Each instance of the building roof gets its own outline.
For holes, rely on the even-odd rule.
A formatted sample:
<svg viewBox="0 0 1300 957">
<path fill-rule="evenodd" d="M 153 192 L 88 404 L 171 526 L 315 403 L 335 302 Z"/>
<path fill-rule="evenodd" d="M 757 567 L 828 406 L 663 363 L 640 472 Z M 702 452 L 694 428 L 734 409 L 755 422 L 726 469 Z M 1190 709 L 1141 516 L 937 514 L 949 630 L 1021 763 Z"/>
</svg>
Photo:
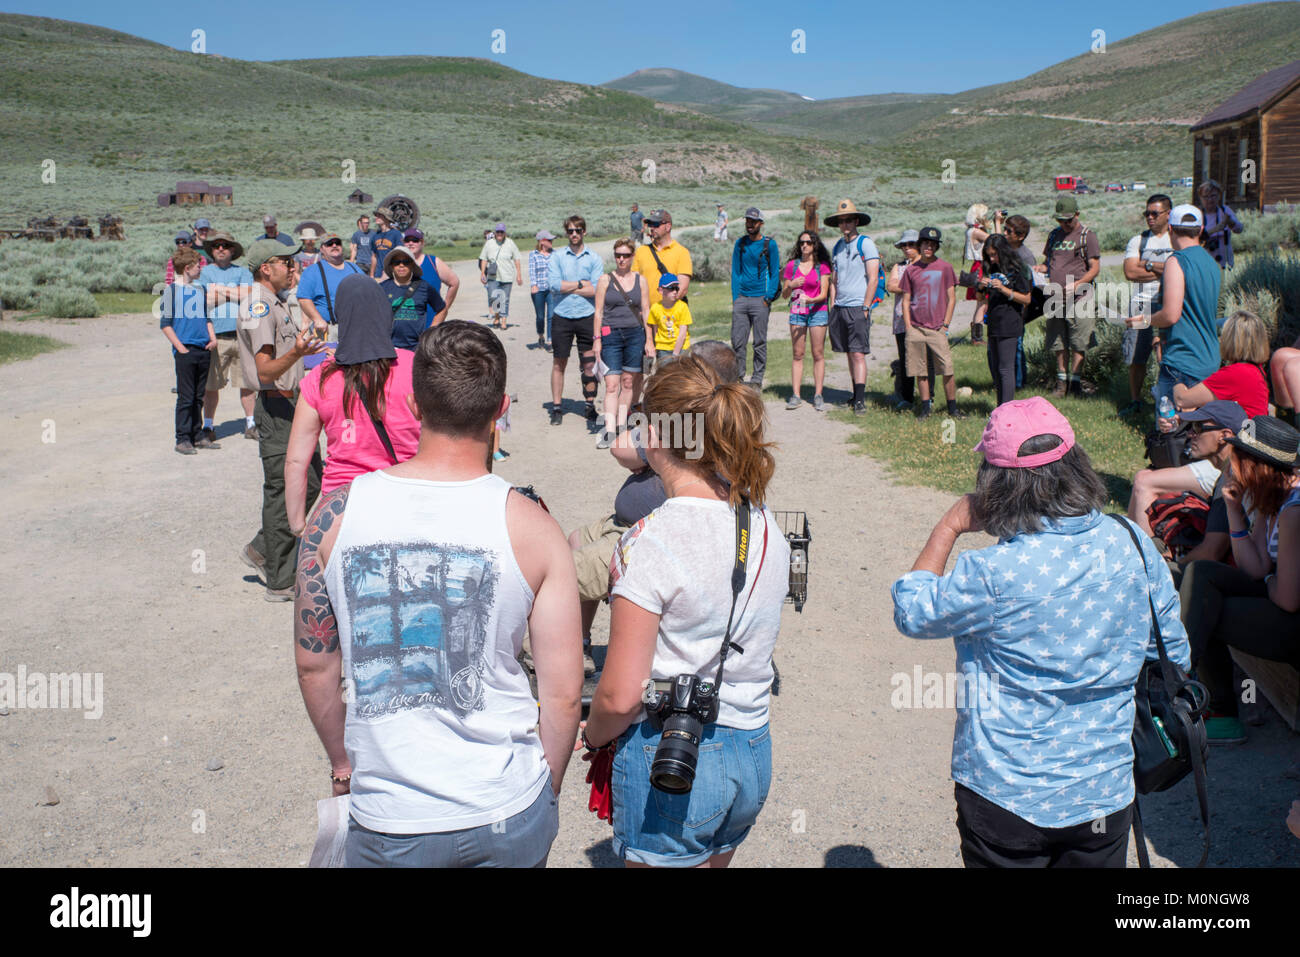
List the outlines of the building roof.
<svg viewBox="0 0 1300 957">
<path fill-rule="evenodd" d="M 1191 127 L 1193 131 L 1216 124 L 1239 119 L 1264 107 L 1300 80 L 1300 59 L 1259 76 Z"/>
</svg>

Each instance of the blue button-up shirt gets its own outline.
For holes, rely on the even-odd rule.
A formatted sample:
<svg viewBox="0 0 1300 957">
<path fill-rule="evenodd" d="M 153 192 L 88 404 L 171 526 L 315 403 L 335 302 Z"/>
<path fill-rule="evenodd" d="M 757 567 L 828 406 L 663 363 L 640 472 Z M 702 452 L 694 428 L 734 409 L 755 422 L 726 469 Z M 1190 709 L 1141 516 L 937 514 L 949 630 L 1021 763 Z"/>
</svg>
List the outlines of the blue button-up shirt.
<svg viewBox="0 0 1300 957">
<path fill-rule="evenodd" d="M 987 548 L 962 552 L 950 574 L 940 577 L 925 571 L 912 571 L 894 582 L 895 624 L 901 633 L 915 638 L 955 638 L 958 671 L 973 690 L 957 710 L 952 760 L 952 779 L 1038 827 L 1066 828 L 1123 810 L 1134 800 L 1131 738 L 1134 722 L 1134 686 L 1144 658 L 1158 658 L 1147 597 L 1150 590 L 1168 656 L 1189 668 L 1190 651 L 1170 573 L 1148 536 L 1139 533 L 1146 570 L 1129 535 L 1112 519 L 1094 511 L 1088 515 L 1047 522 L 1041 533 L 1018 535 Z"/>
<path fill-rule="evenodd" d="M 585 318 L 594 315 L 594 300 L 575 293 L 560 294 L 560 282 L 584 279 L 594 288 L 604 270 L 603 259 L 589 248 L 584 247 L 582 253 L 575 255 L 567 244 L 563 249 L 553 251 L 549 264 L 549 281 L 554 306 L 553 315 L 564 318 Z"/>
</svg>

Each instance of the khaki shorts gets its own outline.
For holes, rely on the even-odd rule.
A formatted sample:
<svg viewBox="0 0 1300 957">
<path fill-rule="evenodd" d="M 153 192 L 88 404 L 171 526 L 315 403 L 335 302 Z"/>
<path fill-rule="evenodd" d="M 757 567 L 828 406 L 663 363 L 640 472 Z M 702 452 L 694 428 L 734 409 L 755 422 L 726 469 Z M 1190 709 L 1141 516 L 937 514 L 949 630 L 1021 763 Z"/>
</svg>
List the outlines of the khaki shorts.
<svg viewBox="0 0 1300 957">
<path fill-rule="evenodd" d="M 1070 349 L 1075 352 L 1085 352 L 1096 345 L 1095 331 L 1096 327 L 1095 300 L 1090 297 L 1075 304 L 1063 303 L 1065 316 L 1047 316 L 1045 328 L 1045 347 L 1048 352 L 1064 351 L 1066 347 L 1067 335 Z"/>
<path fill-rule="evenodd" d="M 930 372 L 927 359 L 931 354 L 934 358 L 934 372 L 945 376 L 954 375 L 950 346 L 946 332 L 942 329 L 928 329 L 913 325 L 906 331 L 906 371 L 909 376 L 925 376 Z"/>
<path fill-rule="evenodd" d="M 608 593 L 610 564 L 618 542 L 627 528 L 616 523 L 614 516 L 610 515 L 578 530 L 577 534 L 580 545 L 573 553 L 578 582 L 580 599 L 589 601 L 602 600 Z"/>
<path fill-rule="evenodd" d="M 218 391 L 231 383 L 237 388 L 242 388 L 242 375 L 240 370 L 238 340 L 234 338 L 217 338 L 217 349 L 214 350 L 206 384 L 206 391 Z"/>
</svg>

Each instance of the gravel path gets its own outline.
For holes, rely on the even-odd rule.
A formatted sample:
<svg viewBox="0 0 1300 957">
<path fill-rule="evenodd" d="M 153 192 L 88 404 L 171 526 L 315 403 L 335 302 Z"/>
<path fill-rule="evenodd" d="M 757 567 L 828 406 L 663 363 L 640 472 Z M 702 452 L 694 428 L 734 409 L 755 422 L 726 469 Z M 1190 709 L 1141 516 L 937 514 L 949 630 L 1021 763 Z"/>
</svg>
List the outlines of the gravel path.
<svg viewBox="0 0 1300 957">
<path fill-rule="evenodd" d="M 183 458 L 171 451 L 172 364 L 155 319 L 134 315 L 75 321 L 35 320 L 0 325 L 51 335 L 76 347 L 1 367 L 0 472 L 11 522 L 0 549 L 0 583 L 9 602 L 0 635 L 0 671 L 103 673 L 103 717 L 88 721 L 79 710 L 14 710 L 0 719 L 0 865 L 187 865 L 298 866 L 306 863 L 315 832 L 314 801 L 328 793 L 326 762 L 301 702 L 292 665 L 291 606 L 262 601 L 262 587 L 236 555 L 258 525 L 261 477 L 256 445 L 241 438 L 236 395 L 227 390 L 218 413 L 223 449 Z M 793 413 L 770 401 L 771 434 L 780 445 L 771 504 L 807 512 L 813 527 L 810 598 L 802 615 L 787 609 L 777 655 L 783 685 L 773 704 L 774 782 L 762 816 L 737 858 L 739 866 L 959 865 L 949 762 L 953 714 L 943 710 L 893 710 L 891 675 L 952 668 L 952 644 L 904 640 L 893 628 L 889 584 L 910 565 L 949 495 L 893 484 L 874 460 L 850 452 L 848 426 L 804 407 Z M 517 484 L 535 484 L 566 532 L 607 512 L 624 472 L 595 446 L 580 414 L 567 415 L 561 428 L 547 425 L 549 354 L 533 350 L 531 304 L 516 292 L 512 327 L 504 334 L 516 403 L 500 474 Z M 1281 823 L 1300 787 L 1295 739 L 1274 717 L 1245 747 L 1214 755 L 1215 863 L 1300 864 Z M 609 827 L 586 811 L 585 765 L 574 757 L 562 796 L 561 827 L 550 861 L 561 866 L 610 865 Z M 1195 862 L 1199 837 L 1189 785 L 1148 802 L 1148 825 L 1160 861 Z M 453 317 L 476 318 L 485 308 L 472 263 L 457 265 L 466 282 Z M 848 386 L 844 359 L 829 362 L 828 400 Z M 887 363 L 888 329 L 877 325 L 877 351 Z M 594 633 L 602 643 L 608 619 L 603 608 Z M 786 334 L 785 322 L 774 316 L 773 336 Z M 574 368 L 565 395 L 579 395 Z"/>
</svg>

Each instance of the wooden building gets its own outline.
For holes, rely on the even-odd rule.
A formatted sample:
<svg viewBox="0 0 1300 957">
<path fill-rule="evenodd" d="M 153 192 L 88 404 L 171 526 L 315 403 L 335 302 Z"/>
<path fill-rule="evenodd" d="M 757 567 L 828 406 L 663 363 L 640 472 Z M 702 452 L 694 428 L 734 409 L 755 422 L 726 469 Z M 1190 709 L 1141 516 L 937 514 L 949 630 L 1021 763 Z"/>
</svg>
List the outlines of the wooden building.
<svg viewBox="0 0 1300 957">
<path fill-rule="evenodd" d="M 1261 75 L 1191 127 L 1194 143 L 1194 189 L 1210 178 L 1224 185 L 1224 202 L 1239 209 L 1249 207 L 1261 212 L 1286 204 L 1300 203 L 1300 59 Z"/>
<path fill-rule="evenodd" d="M 348 195 L 346 202 L 361 205 L 373 203 L 373 195 L 363 192 L 359 187 Z"/>
<path fill-rule="evenodd" d="M 178 181 L 174 191 L 158 194 L 157 205 L 161 207 L 176 205 L 233 205 L 233 188 L 228 186 L 211 186 L 205 181 Z"/>
</svg>

